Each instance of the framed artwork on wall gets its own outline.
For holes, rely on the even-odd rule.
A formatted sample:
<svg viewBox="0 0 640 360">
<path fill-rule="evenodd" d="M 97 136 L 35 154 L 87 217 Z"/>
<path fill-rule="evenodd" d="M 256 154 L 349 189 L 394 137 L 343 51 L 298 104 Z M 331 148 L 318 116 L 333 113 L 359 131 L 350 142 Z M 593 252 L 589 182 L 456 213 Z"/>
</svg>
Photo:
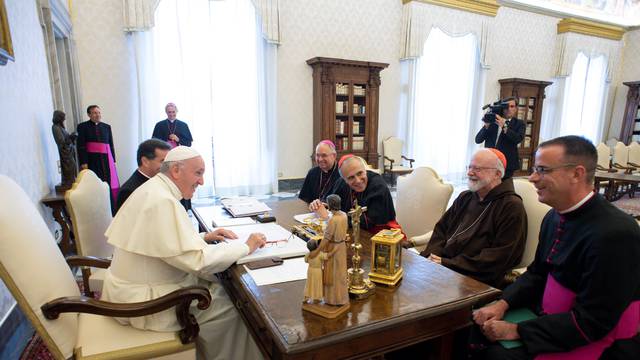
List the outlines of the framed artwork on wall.
<svg viewBox="0 0 640 360">
<path fill-rule="evenodd" d="M 0 0 L 0 65 L 6 65 L 7 61 L 10 60 L 14 61 L 14 55 L 10 31 L 6 9 L 4 0 Z"/>
</svg>

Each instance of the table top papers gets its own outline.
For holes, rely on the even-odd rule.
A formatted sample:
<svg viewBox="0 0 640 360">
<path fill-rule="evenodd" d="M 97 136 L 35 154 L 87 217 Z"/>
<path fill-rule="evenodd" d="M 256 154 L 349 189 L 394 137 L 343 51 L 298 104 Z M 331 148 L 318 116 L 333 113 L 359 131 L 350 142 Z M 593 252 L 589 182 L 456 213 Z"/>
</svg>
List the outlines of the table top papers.
<svg viewBox="0 0 640 360">
<path fill-rule="evenodd" d="M 251 216 L 267 212 L 271 210 L 266 204 L 252 197 L 234 197 L 232 198 L 225 198 L 220 201 L 223 207 L 234 217 L 242 217 Z"/>
<path fill-rule="evenodd" d="M 197 211 L 201 216 L 203 221 L 208 224 L 214 227 L 229 227 L 233 226 L 254 224 L 256 223 L 252 218 L 248 217 L 243 217 L 235 218 L 230 215 L 221 205 L 217 205 L 213 206 L 209 206 L 197 207 Z"/>
<path fill-rule="evenodd" d="M 308 251 L 306 244 L 303 240 L 293 234 L 281 226 L 274 223 L 247 225 L 233 227 L 231 230 L 238 235 L 238 239 L 226 241 L 230 242 L 239 241 L 246 242 L 249 237 L 252 233 L 263 233 L 267 239 L 267 246 L 257 249 L 252 253 L 238 260 L 236 264 L 241 264 L 270 257 L 277 256 L 281 258 L 287 258 L 306 255 Z"/>
<path fill-rule="evenodd" d="M 307 274 L 308 264 L 304 262 L 304 258 L 300 257 L 291 259 L 284 260 L 283 264 L 276 266 L 254 270 L 250 270 L 245 266 L 246 271 L 250 275 L 257 286 L 267 285 L 286 282 L 307 279 Z"/>
</svg>

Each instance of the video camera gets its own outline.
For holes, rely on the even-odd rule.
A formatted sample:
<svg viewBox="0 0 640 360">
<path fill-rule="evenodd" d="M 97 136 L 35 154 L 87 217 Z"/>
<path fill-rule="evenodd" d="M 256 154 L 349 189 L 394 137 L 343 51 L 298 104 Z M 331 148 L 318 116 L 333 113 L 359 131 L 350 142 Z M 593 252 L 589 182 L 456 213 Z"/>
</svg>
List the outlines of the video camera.
<svg viewBox="0 0 640 360">
<path fill-rule="evenodd" d="M 487 104 L 482 107 L 482 110 L 489 108 L 488 112 L 483 115 L 482 121 L 486 123 L 494 123 L 496 120 L 496 114 L 504 117 L 505 110 L 507 110 L 509 106 L 509 101 L 500 100 L 491 104 Z"/>
</svg>

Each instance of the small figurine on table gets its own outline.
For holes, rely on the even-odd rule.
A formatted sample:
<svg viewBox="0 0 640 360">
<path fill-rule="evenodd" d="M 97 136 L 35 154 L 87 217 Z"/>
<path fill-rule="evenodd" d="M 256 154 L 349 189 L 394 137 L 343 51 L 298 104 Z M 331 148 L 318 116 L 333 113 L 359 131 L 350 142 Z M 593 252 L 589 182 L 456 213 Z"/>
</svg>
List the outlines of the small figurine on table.
<svg viewBox="0 0 640 360">
<path fill-rule="evenodd" d="M 312 303 L 321 302 L 323 299 L 323 278 L 322 261 L 320 256 L 320 250 L 316 241 L 310 239 L 307 243 L 307 247 L 310 252 L 305 256 L 305 260 L 308 264 L 307 279 L 304 291 L 304 303 Z"/>
<path fill-rule="evenodd" d="M 349 297 L 347 273 L 347 249 L 345 241 L 347 237 L 348 222 L 346 213 L 340 210 L 341 200 L 338 195 L 331 195 L 327 197 L 328 208 L 332 215 L 328 222 L 318 249 L 319 253 L 318 257 L 322 260 L 323 271 L 323 296 L 324 302 L 321 304 L 303 304 L 303 309 L 327 318 L 334 318 L 349 310 Z"/>
<path fill-rule="evenodd" d="M 76 156 L 74 143 L 76 138 L 75 134 L 70 135 L 65 128 L 64 122 L 66 118 L 66 114 L 61 111 L 57 110 L 53 112 L 52 127 L 52 132 L 58 148 L 62 178 L 60 184 L 55 187 L 57 192 L 63 193 L 70 188 L 75 180 L 77 175 Z"/>
</svg>

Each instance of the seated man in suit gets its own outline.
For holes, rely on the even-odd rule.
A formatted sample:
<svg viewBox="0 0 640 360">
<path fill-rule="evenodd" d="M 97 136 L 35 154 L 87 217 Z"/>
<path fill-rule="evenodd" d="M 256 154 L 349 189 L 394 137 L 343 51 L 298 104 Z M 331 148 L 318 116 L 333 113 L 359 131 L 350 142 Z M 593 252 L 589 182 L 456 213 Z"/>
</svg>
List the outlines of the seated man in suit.
<svg viewBox="0 0 640 360">
<path fill-rule="evenodd" d="M 485 123 L 476 136 L 474 141 L 478 144 L 484 142 L 485 148 L 494 148 L 499 150 L 505 155 L 507 162 L 505 169 L 504 179 L 511 178 L 515 170 L 519 169 L 520 165 L 517 146 L 524 138 L 526 127 L 525 123 L 521 120 L 515 117 L 517 113 L 517 105 L 515 96 L 503 100 L 508 103 L 508 107 L 502 115 L 496 114 L 496 120 L 492 123 Z"/>
<path fill-rule="evenodd" d="M 326 197 L 331 193 L 336 181 L 339 177 L 339 173 L 337 167 L 336 151 L 335 146 L 330 140 L 322 140 L 317 145 L 315 149 L 315 159 L 317 166 L 310 169 L 306 176 L 301 190 L 298 197 L 305 202 L 309 203 L 316 199 L 320 199 L 321 201 L 325 201 Z"/>
<path fill-rule="evenodd" d="M 396 221 L 396 216 L 393 201 L 387 185 L 379 174 L 366 170 L 366 162 L 360 157 L 348 153 L 339 160 L 338 167 L 341 178 L 337 181 L 332 193 L 339 195 L 342 201 L 341 210 L 348 213 L 353 208 L 355 201 L 362 207 L 367 207 L 367 211 L 361 215 L 360 223 L 361 227 L 375 233 L 383 229 L 400 228 L 400 226 Z M 328 219 L 328 211 L 323 202 L 317 199 L 309 205 L 309 209 L 314 212 L 322 219 Z"/>
<path fill-rule="evenodd" d="M 131 194 L 136 189 L 150 178 L 154 176 L 158 173 L 166 155 L 172 147 L 169 144 L 159 139 L 149 139 L 140 144 L 137 151 L 137 161 L 138 167 L 127 181 L 122 185 L 118 194 L 115 210 L 116 214 L 118 210 Z"/>
<path fill-rule="evenodd" d="M 506 160 L 503 154 L 495 149 L 481 149 L 475 153 L 468 167 L 469 190 L 461 193 L 434 227 L 433 233 L 427 247 L 421 254 L 430 260 L 495 287 L 504 286 L 503 281 L 506 272 L 520 262 L 524 251 L 527 229 L 527 219 L 522 200 L 515 192 L 512 179 L 502 181 Z"/>
<path fill-rule="evenodd" d="M 591 359 L 608 358 L 621 358 L 604 350 L 619 342 L 628 342 L 632 348 L 640 323 L 640 230 L 636 221 L 594 192 L 594 178 L 597 161 L 596 149 L 588 140 L 577 136 L 564 136 L 541 143 L 535 154 L 535 165 L 529 179 L 537 189 L 538 200 L 553 207 L 544 218 L 534 261 L 517 281 L 505 289 L 500 300 L 475 312 L 473 318 L 489 341 L 504 340 L 520 340 L 523 346 L 507 349 L 496 343 L 484 351 L 487 359 Z M 538 313 L 539 317 L 517 323 L 503 321 L 506 310 L 526 307 Z M 627 358 L 640 358 L 636 345 L 636 350 L 620 346 L 616 350 L 635 354 Z"/>
</svg>

